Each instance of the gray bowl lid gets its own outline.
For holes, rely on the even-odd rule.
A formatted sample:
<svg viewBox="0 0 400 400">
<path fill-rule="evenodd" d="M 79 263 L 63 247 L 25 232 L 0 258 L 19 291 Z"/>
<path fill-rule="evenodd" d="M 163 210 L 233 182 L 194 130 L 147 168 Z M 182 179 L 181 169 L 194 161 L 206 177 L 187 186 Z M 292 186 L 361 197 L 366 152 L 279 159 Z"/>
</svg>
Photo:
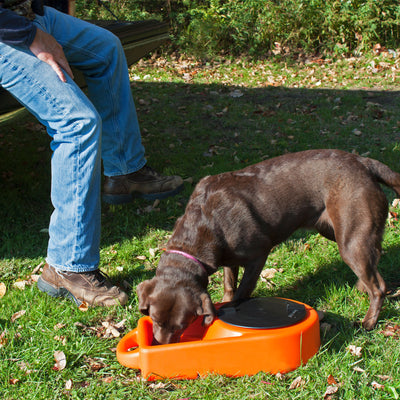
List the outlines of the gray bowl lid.
<svg viewBox="0 0 400 400">
<path fill-rule="evenodd" d="M 287 327 L 303 320 L 306 316 L 306 310 L 304 305 L 287 299 L 272 297 L 257 297 L 226 303 L 216 312 L 219 319 L 231 325 L 245 328 L 262 329 L 267 329 Z"/>
</svg>

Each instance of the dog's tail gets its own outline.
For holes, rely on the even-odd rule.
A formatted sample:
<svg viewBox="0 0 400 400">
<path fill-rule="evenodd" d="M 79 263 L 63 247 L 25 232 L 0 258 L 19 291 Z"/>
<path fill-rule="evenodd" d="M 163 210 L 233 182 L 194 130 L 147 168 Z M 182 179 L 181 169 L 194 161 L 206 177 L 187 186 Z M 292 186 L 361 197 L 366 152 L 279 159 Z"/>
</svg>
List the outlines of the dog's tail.
<svg viewBox="0 0 400 400">
<path fill-rule="evenodd" d="M 360 157 L 359 160 L 370 172 L 377 180 L 378 182 L 383 184 L 391 188 L 396 192 L 399 197 L 400 195 L 400 174 L 391 170 L 388 166 L 372 158 L 368 158 Z"/>
</svg>

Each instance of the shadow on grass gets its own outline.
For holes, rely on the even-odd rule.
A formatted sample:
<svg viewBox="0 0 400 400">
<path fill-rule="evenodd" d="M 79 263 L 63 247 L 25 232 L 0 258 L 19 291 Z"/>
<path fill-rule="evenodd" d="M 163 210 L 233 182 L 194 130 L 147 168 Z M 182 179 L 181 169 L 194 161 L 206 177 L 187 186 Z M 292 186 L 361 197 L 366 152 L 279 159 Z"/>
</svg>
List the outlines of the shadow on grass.
<svg viewBox="0 0 400 400">
<path fill-rule="evenodd" d="M 350 298 L 345 288 L 354 286 L 357 281 L 357 277 L 343 261 L 321 265 L 316 272 L 303 276 L 290 285 L 273 290 L 261 288 L 256 290 L 253 296 L 275 296 L 293 299 L 303 302 L 317 309 L 321 302 L 330 303 L 328 296 L 332 294 L 336 297 L 331 303 L 339 305 L 338 298 L 342 297 L 349 307 L 354 307 L 356 315 L 360 317 L 354 320 L 344 317 L 339 310 L 332 308 L 324 312 L 324 318 L 322 322 L 327 322 L 330 331 L 321 332 L 321 340 L 322 344 L 330 342 L 332 338 L 336 339 L 329 344 L 331 351 L 336 352 L 340 351 L 344 344 L 348 344 L 357 333 L 357 330 L 363 330 L 361 323 L 369 305 L 369 299 L 367 294 L 358 292 L 354 287 L 354 298 Z M 394 292 L 399 288 L 398 265 L 391 260 L 400 260 L 400 248 L 390 247 L 385 250 L 377 267 L 386 282 L 388 292 Z M 399 299 L 395 298 L 386 298 L 378 322 L 377 328 L 387 320 L 398 317 L 398 311 L 394 306 Z M 310 233 L 304 232 L 305 238 Z"/>
<path fill-rule="evenodd" d="M 400 116 L 398 108 L 400 92 L 356 90 L 292 89 L 274 87 L 260 88 L 246 88 L 217 84 L 205 85 L 191 84 L 134 82 L 133 90 L 138 106 L 138 112 L 149 164 L 163 173 L 176 173 L 186 177 L 193 177 L 195 183 L 203 176 L 240 168 L 280 154 L 314 148 L 337 148 L 362 154 L 367 153 L 394 168 L 398 168 L 398 144 L 400 137 L 398 123 Z M 24 110 L 0 121 L 0 252 L 0 260 L 42 258 L 46 256 L 48 223 L 52 209 L 49 197 L 50 187 L 50 140 L 42 127 Z M 185 192 L 175 198 L 162 201 L 158 211 L 146 212 L 147 202 L 137 200 L 127 206 L 103 207 L 102 248 L 134 238 L 141 240 L 152 229 L 171 230 L 175 221 L 184 211 L 184 207 L 194 185 L 186 184 Z M 316 298 L 324 293 L 316 284 L 325 280 L 322 274 L 298 283 L 303 287 L 312 284 Z M 140 271 L 144 279 L 148 273 Z"/>
</svg>

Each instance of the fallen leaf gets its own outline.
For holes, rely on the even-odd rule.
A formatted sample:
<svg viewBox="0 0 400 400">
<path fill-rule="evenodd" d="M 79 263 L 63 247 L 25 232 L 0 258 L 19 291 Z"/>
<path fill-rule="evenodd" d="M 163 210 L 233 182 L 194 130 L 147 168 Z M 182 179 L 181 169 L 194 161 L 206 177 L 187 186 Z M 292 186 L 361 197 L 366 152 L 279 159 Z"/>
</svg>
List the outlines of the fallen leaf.
<svg viewBox="0 0 400 400">
<path fill-rule="evenodd" d="M 365 372 L 365 370 L 357 366 L 356 366 L 352 369 L 357 372 L 363 372 L 361 373 Z"/>
<path fill-rule="evenodd" d="M 65 390 L 71 390 L 73 385 L 73 383 L 71 379 L 69 379 L 68 381 L 67 379 L 65 386 Z"/>
<path fill-rule="evenodd" d="M 6 285 L 2 282 L 0 282 L 0 298 L 1 298 L 5 295 L 7 288 L 6 290 Z"/>
<path fill-rule="evenodd" d="M 400 336 L 400 326 L 398 325 L 386 324 L 384 328 L 380 333 L 382 333 L 384 337 L 394 337 L 399 338 Z"/>
<path fill-rule="evenodd" d="M 43 266 L 45 263 L 46 262 L 42 262 L 39 264 L 33 269 L 32 274 L 35 274 L 40 271 Z"/>
<path fill-rule="evenodd" d="M 361 355 L 362 348 L 354 345 L 349 345 L 347 348 L 351 354 L 357 357 L 360 357 Z"/>
<path fill-rule="evenodd" d="M 55 351 L 54 354 L 54 358 L 56 362 L 53 368 L 53 370 L 58 371 L 62 371 L 66 366 L 66 357 L 63 351 Z"/>
<path fill-rule="evenodd" d="M 377 375 L 378 378 L 384 381 L 389 380 L 391 380 L 391 377 L 387 375 Z"/>
<path fill-rule="evenodd" d="M 112 337 L 116 338 L 120 337 L 120 333 L 113 325 L 108 322 L 102 322 L 102 324 L 106 329 L 105 333 L 103 336 L 107 338 L 111 338 Z"/>
<path fill-rule="evenodd" d="M 86 357 L 85 360 L 91 370 L 92 371 L 96 372 L 108 366 L 102 361 L 102 360 L 94 358 L 88 357 Z"/>
<path fill-rule="evenodd" d="M 399 207 L 400 205 L 400 199 L 398 198 L 397 198 L 393 200 L 392 205 L 394 207 Z"/>
<path fill-rule="evenodd" d="M 272 279 L 278 271 L 274 268 L 266 268 L 268 269 L 264 269 L 261 273 L 261 278 L 268 279 Z"/>
<path fill-rule="evenodd" d="M 121 336 L 121 332 L 125 327 L 126 318 L 120 322 L 116 324 L 112 323 L 108 321 L 102 322 L 102 326 L 106 329 L 102 335 L 102 337 L 107 338 L 117 338 Z"/>
<path fill-rule="evenodd" d="M 12 385 L 14 385 L 18 383 L 19 381 L 19 379 L 9 379 L 9 383 Z"/>
<path fill-rule="evenodd" d="M 11 322 L 16 322 L 14 321 L 21 317 L 26 313 L 26 310 L 21 310 L 13 314 L 11 318 Z"/>
<path fill-rule="evenodd" d="M 282 373 L 278 372 L 279 373 L 275 374 L 275 378 L 278 380 L 282 380 L 284 379 L 284 375 Z"/>
<path fill-rule="evenodd" d="M 170 384 L 168 383 L 158 382 L 156 383 L 150 383 L 149 386 L 150 388 L 155 389 L 163 389 L 169 386 Z"/>
<path fill-rule="evenodd" d="M 237 89 L 233 90 L 233 91 L 229 93 L 229 96 L 235 98 L 242 97 L 243 95 L 243 93 L 238 89 Z"/>
<path fill-rule="evenodd" d="M 0 348 L 5 346 L 7 343 L 8 339 L 6 337 L 6 333 L 4 330 L 0 335 Z"/>
<path fill-rule="evenodd" d="M 21 370 L 27 374 L 27 375 L 32 373 L 34 372 L 38 372 L 37 370 L 33 370 L 29 368 L 27 364 L 23 361 L 22 361 L 17 364 L 17 365 L 20 369 Z"/>
<path fill-rule="evenodd" d="M 337 382 L 333 376 L 333 375 L 330 374 L 327 379 L 328 384 L 331 385 L 336 385 L 337 383 Z"/>
<path fill-rule="evenodd" d="M 325 399 L 329 396 L 336 393 L 338 391 L 338 387 L 334 385 L 330 385 L 332 386 L 328 386 L 324 394 L 323 398 Z"/>
<path fill-rule="evenodd" d="M 159 249 L 157 248 L 149 248 L 149 253 L 152 258 L 154 258 Z"/>
<path fill-rule="evenodd" d="M 67 342 L 67 338 L 64 336 L 60 336 L 56 335 L 55 337 L 54 335 L 54 340 L 59 341 L 65 346 Z"/>
<path fill-rule="evenodd" d="M 371 384 L 371 385 L 374 389 L 378 389 L 380 390 L 384 389 L 385 386 L 382 384 L 377 383 L 379 382 L 373 381 Z"/>
<path fill-rule="evenodd" d="M 25 290 L 26 284 L 28 282 L 20 280 L 22 281 L 17 281 L 13 283 L 13 287 L 18 288 L 20 290 Z"/>
<path fill-rule="evenodd" d="M 289 390 L 293 390 L 294 389 L 299 388 L 305 385 L 306 382 L 305 381 L 301 376 L 298 376 L 298 377 L 294 379 L 292 383 L 291 384 L 290 383 Z"/>
<path fill-rule="evenodd" d="M 80 311 L 84 312 L 88 311 L 89 306 L 88 303 L 87 304 L 84 300 L 79 307 L 78 307 Z"/>
</svg>

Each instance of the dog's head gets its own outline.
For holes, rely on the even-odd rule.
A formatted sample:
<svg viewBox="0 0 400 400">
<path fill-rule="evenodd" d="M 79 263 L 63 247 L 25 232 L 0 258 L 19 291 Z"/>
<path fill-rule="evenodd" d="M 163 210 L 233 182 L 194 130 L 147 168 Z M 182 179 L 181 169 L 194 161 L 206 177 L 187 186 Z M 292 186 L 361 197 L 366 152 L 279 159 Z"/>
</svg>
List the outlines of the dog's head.
<svg viewBox="0 0 400 400">
<path fill-rule="evenodd" d="M 153 279 L 145 281 L 139 284 L 137 288 L 139 303 L 139 310 L 144 314 L 150 316 L 153 322 L 153 343 L 158 344 L 166 344 L 179 342 L 180 337 L 183 332 L 196 317 L 203 316 L 203 322 L 206 326 L 211 324 L 215 315 L 215 309 L 207 292 L 196 287 L 190 281 L 184 282 L 176 282 L 170 281 L 166 278 L 154 277 Z"/>
</svg>

